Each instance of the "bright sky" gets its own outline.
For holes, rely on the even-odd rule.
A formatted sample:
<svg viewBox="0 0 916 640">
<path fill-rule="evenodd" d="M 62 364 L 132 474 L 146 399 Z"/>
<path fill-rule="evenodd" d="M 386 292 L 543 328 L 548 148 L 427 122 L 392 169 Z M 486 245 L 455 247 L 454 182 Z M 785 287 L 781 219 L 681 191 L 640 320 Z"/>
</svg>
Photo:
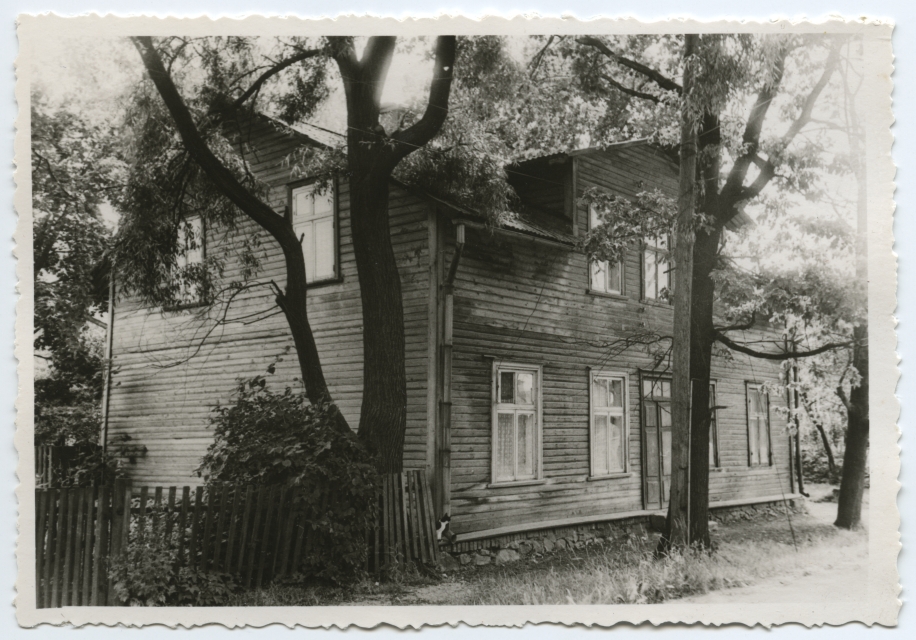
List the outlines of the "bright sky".
<svg viewBox="0 0 916 640">
<path fill-rule="evenodd" d="M 108 118 L 119 112 L 121 97 L 143 72 L 138 53 L 125 38 L 61 38 L 46 40 L 43 47 L 36 51 L 32 73 L 36 84 L 52 103 L 65 104 L 90 118 Z M 418 41 L 414 47 L 400 47 L 394 56 L 382 98 L 383 103 L 403 104 L 425 95 L 431 75 L 432 63 L 428 56 L 434 40 Z M 332 94 L 321 112 L 311 121 L 315 124 L 343 133 L 346 125 L 342 91 L 338 83 L 332 82 Z M 798 202 L 798 210 L 813 218 L 833 219 L 837 214 L 826 202 Z M 854 197 L 854 185 L 836 176 L 831 194 L 851 201 Z M 774 252 L 772 259 L 786 267 L 806 257 L 793 253 L 780 256 Z M 520 57 L 527 40 L 519 37 L 511 46 L 513 54 Z M 114 223 L 117 214 L 109 207 L 103 207 L 103 214 L 108 222 Z M 838 153 L 846 150 L 845 141 L 837 140 Z M 855 225 L 850 207 L 846 212 L 848 223 Z M 752 218 L 757 213 L 754 208 L 748 208 Z"/>
</svg>

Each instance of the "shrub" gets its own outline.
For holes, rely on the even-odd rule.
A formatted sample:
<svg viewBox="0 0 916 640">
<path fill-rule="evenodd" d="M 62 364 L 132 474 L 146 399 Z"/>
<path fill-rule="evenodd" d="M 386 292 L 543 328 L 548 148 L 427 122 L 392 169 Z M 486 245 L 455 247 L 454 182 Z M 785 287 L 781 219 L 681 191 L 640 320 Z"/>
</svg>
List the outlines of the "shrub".
<svg viewBox="0 0 916 640">
<path fill-rule="evenodd" d="M 265 377 L 259 376 L 239 383 L 234 405 L 215 407 L 211 420 L 215 437 L 198 470 L 207 484 L 224 483 L 259 485 L 284 485 L 295 488 L 295 507 L 310 525 L 311 552 L 306 554 L 297 570 L 307 577 L 317 577 L 338 581 L 353 577 L 365 563 L 367 551 L 367 532 L 376 519 L 379 481 L 374 459 L 353 434 L 339 429 L 332 418 L 337 409 L 334 405 L 312 406 L 304 393 L 295 393 L 288 387 L 280 394 L 268 389 Z"/>
<path fill-rule="evenodd" d="M 125 554 L 112 560 L 109 570 L 116 596 L 128 606 L 212 606 L 224 604 L 236 589 L 236 585 L 232 577 L 224 573 L 210 572 L 182 565 L 178 557 L 178 529 L 174 530 L 168 539 L 161 530 L 155 532 L 150 525 L 141 533 L 136 522 L 131 523 L 131 539 Z"/>
</svg>

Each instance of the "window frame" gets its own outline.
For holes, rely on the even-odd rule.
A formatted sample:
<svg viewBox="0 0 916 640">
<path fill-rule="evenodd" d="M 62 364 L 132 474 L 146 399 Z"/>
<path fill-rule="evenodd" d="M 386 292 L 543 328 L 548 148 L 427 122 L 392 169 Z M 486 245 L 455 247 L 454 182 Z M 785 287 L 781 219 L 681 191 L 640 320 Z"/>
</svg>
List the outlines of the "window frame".
<svg viewBox="0 0 916 640">
<path fill-rule="evenodd" d="M 770 402 L 769 395 L 763 383 L 749 381 L 745 381 L 746 430 L 748 441 L 748 446 L 747 455 L 748 467 L 773 467 L 773 461 Z M 766 412 L 767 458 L 765 462 L 754 462 L 753 449 L 755 440 L 751 439 L 751 397 L 750 393 L 752 389 L 761 393 L 766 402 Z"/>
<path fill-rule="evenodd" d="M 721 469 L 720 445 L 718 429 L 719 424 L 718 417 L 718 389 L 717 380 L 710 378 L 710 410 L 711 414 L 710 437 L 710 448 L 713 458 L 713 464 L 710 465 L 709 469 Z"/>
<path fill-rule="evenodd" d="M 673 236 L 670 234 L 664 234 L 667 238 L 667 249 L 660 249 L 651 245 L 645 238 L 642 242 L 640 266 L 640 279 L 641 301 L 659 304 L 673 304 L 673 281 L 670 267 L 672 256 L 672 246 Z M 655 286 L 656 290 L 653 297 L 648 296 L 646 279 L 647 273 L 646 257 L 648 253 L 653 253 L 656 257 L 654 264 L 656 271 Z M 658 274 L 659 262 L 657 256 L 662 255 L 666 257 L 665 264 L 669 267 L 666 271 L 668 297 L 665 301 L 659 297 L 661 290 L 658 285 Z"/>
<path fill-rule="evenodd" d="M 530 484 L 539 484 L 543 482 L 543 424 L 542 409 L 543 387 L 543 365 L 493 359 L 491 370 L 491 462 L 490 487 L 516 486 Z M 530 407 L 535 414 L 535 426 L 536 452 L 535 477 L 519 479 L 516 469 L 515 478 L 508 480 L 499 480 L 497 475 L 498 457 L 498 416 L 501 411 L 513 410 L 518 411 L 521 405 L 500 402 L 500 376 L 502 372 L 517 372 L 534 373 L 535 379 L 533 390 L 535 397 L 534 402 Z M 517 431 L 516 431 L 515 445 L 517 449 Z M 517 468 L 517 454 L 514 462 Z"/>
<path fill-rule="evenodd" d="M 181 300 L 175 304 L 166 306 L 164 311 L 177 311 L 205 306 L 209 305 L 208 294 L 207 290 L 201 290 L 194 298 L 187 296 L 187 292 L 181 291 L 180 294 Z M 193 215 L 182 221 L 184 223 L 189 223 L 194 220 L 199 220 L 200 224 L 200 259 L 192 264 L 202 264 L 206 263 L 207 257 L 207 226 L 206 221 L 201 215 Z M 187 254 L 177 256 L 175 268 L 184 269 L 190 264 L 187 260 Z M 179 234 L 183 233 L 184 228 L 182 225 L 179 229 Z M 183 259 L 184 264 L 180 264 Z"/>
<path fill-rule="evenodd" d="M 589 480 L 612 478 L 631 476 L 631 466 L 629 458 L 630 448 L 629 444 L 630 430 L 630 400 L 629 375 L 625 372 L 610 370 L 593 369 L 589 366 L 588 371 L 589 401 Z M 623 381 L 623 403 L 621 410 L 623 421 L 622 447 L 623 451 L 623 470 L 597 474 L 595 467 L 594 447 L 596 442 L 595 427 L 596 410 L 594 394 L 594 382 L 596 378 L 619 379 Z M 611 416 L 610 411 L 606 415 Z"/>
<path fill-rule="evenodd" d="M 335 176 L 329 188 L 332 201 L 332 211 L 330 217 L 332 222 L 333 238 L 333 275 L 314 280 L 309 279 L 309 270 L 307 265 L 309 258 L 303 246 L 303 256 L 306 263 L 306 286 L 309 288 L 329 284 L 337 283 L 342 281 L 341 260 L 341 252 L 339 190 L 339 183 Z M 287 196 L 286 217 L 296 233 L 294 209 L 295 194 L 298 190 L 314 186 L 318 181 L 318 177 L 310 177 L 292 182 L 287 184 Z"/>
<path fill-rule="evenodd" d="M 626 297 L 626 273 L 625 269 L 626 259 L 625 251 L 617 263 L 619 278 L 619 290 L 612 290 L 608 288 L 607 284 L 610 262 L 591 259 L 587 260 L 588 276 L 588 292 L 613 297 Z M 605 282 L 603 287 L 596 286 L 594 275 L 594 265 L 597 263 L 604 263 L 604 278 Z M 595 227 L 595 218 L 597 214 L 594 204 L 588 204 L 588 227 L 591 232 Z"/>
</svg>

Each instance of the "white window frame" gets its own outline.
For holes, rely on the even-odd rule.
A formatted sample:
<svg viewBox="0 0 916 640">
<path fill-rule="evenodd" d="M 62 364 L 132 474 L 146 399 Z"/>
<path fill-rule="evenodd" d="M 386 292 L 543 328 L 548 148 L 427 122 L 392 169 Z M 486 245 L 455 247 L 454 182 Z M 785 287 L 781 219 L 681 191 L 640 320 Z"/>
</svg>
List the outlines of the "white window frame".
<svg viewBox="0 0 916 640">
<path fill-rule="evenodd" d="M 589 260 L 589 291 L 613 295 L 621 296 L 625 295 L 625 261 L 622 257 L 617 263 L 619 280 L 616 290 L 609 281 L 609 261 Z M 597 211 L 594 204 L 590 204 L 588 208 L 589 214 L 589 231 L 593 230 L 597 225 Z M 599 280 L 598 274 L 602 275 Z"/>
<path fill-rule="evenodd" d="M 312 199 L 313 213 L 301 220 L 296 210 L 297 195 L 306 192 L 314 192 L 318 184 L 313 180 L 309 182 L 290 185 L 289 190 L 289 212 L 290 220 L 297 237 L 302 239 L 303 245 L 303 253 L 306 269 L 306 280 L 309 285 L 335 281 L 339 278 L 339 242 L 338 197 L 336 181 L 328 187 L 328 192 L 317 197 L 329 197 L 331 203 L 330 212 L 319 216 L 314 215 L 314 198 Z M 318 276 L 316 234 L 311 233 L 312 244 L 306 247 L 304 235 L 306 226 L 310 226 L 314 229 L 317 223 L 330 220 L 332 227 L 332 259 L 331 274 L 324 273 Z"/>
<path fill-rule="evenodd" d="M 669 293 L 667 302 L 672 303 L 673 282 L 671 269 L 672 241 L 670 234 L 665 234 L 667 241 L 667 249 L 662 249 L 657 246 L 656 239 L 644 239 L 641 260 L 641 287 L 643 300 L 666 302 L 660 298 L 662 289 L 667 289 Z M 648 272 L 647 257 L 650 253 L 654 256 L 653 267 L 655 271 L 655 280 L 654 291 L 650 292 L 647 286 L 647 276 Z M 664 256 L 664 267 L 668 267 L 664 271 L 667 282 L 667 287 L 659 287 L 659 275 L 662 271 L 662 265 L 659 260 L 659 256 Z"/>
<path fill-rule="evenodd" d="M 193 264 L 203 264 L 206 259 L 206 226 L 204 220 L 199 216 L 195 215 L 187 218 L 179 227 L 179 241 L 183 247 L 183 252 L 176 257 L 176 268 L 182 270 Z M 204 295 L 199 286 L 192 288 L 185 282 L 181 282 L 178 295 L 180 300 L 178 307 L 188 307 L 202 304 L 204 300 Z M 188 239 L 187 226 L 192 227 L 198 236 L 199 247 L 189 254 L 187 247 Z"/>
<path fill-rule="evenodd" d="M 771 425 L 769 396 L 764 384 L 753 382 L 745 382 L 745 389 L 746 421 L 748 441 L 748 466 L 753 467 L 765 467 L 772 466 L 773 461 Z M 756 441 L 752 438 L 751 427 L 751 391 L 753 390 L 761 393 L 766 402 L 766 412 L 764 415 L 766 419 L 767 455 L 767 460 L 754 462 L 754 450 L 756 446 Z M 760 455 L 758 450 L 757 456 L 759 459 Z M 753 414 L 758 417 L 760 414 Z"/>
<path fill-rule="evenodd" d="M 590 478 L 597 479 L 624 476 L 630 474 L 629 448 L 630 426 L 630 398 L 629 377 L 627 373 L 618 371 L 598 370 L 589 368 L 588 384 L 589 388 L 589 462 Z M 619 471 L 604 472 L 598 473 L 595 468 L 595 454 L 594 447 L 597 440 L 595 433 L 596 416 L 599 412 L 609 415 L 621 415 L 623 419 L 622 447 L 623 451 L 623 469 Z M 623 405 L 618 412 L 616 408 L 597 408 L 594 396 L 594 382 L 597 378 L 618 379 L 623 381 Z"/>
<path fill-rule="evenodd" d="M 542 425 L 543 367 L 539 365 L 493 360 L 491 380 L 491 485 L 498 486 L 538 483 L 543 479 L 543 448 Z M 534 478 L 518 478 L 517 469 L 513 479 L 499 479 L 497 475 L 498 457 L 498 413 L 510 411 L 517 412 L 514 424 L 516 428 L 515 443 L 517 447 L 517 413 L 534 411 L 536 439 L 535 448 L 537 458 Z M 501 372 L 521 372 L 534 374 L 534 383 L 533 387 L 534 401 L 531 405 L 500 403 L 500 376 Z M 514 459 L 517 468 L 517 454 Z"/>
</svg>

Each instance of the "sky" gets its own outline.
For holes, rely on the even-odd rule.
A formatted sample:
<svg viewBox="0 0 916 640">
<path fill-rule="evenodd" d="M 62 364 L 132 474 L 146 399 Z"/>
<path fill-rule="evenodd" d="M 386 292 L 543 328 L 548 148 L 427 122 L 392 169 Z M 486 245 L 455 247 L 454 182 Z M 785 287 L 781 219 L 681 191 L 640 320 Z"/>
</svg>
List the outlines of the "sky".
<svg viewBox="0 0 916 640">
<path fill-rule="evenodd" d="M 130 88 L 144 72 L 138 53 L 126 38 L 108 38 L 64 37 L 45 41 L 47 45 L 37 50 L 32 71 L 35 83 L 52 104 L 65 105 L 92 119 L 104 120 L 118 113 Z M 382 98 L 383 103 L 405 104 L 426 96 L 433 64 L 428 57 L 434 42 L 429 38 L 412 47 L 399 47 L 392 61 Z M 346 126 L 343 92 L 339 82 L 331 81 L 331 96 L 314 117 L 309 122 L 342 133 Z M 810 257 L 784 246 L 782 251 L 770 252 L 766 263 L 785 269 L 796 268 Z M 837 213 L 825 203 L 797 200 L 797 210 L 809 217 L 833 218 Z M 849 181 L 839 177 L 832 177 L 830 192 L 851 203 L 854 198 Z M 513 39 L 509 50 L 520 60 L 528 40 L 520 37 Z M 109 225 L 116 225 L 117 214 L 109 205 L 102 206 L 103 217 Z M 755 230 L 758 236 L 776 235 L 777 229 L 764 225 Z M 754 219 L 760 214 L 761 206 L 750 206 L 747 211 Z M 845 215 L 854 226 L 852 208 L 847 208 Z M 845 141 L 837 139 L 838 153 L 845 149 Z M 767 127 L 788 125 L 775 123 L 771 114 Z M 748 268 L 754 266 L 749 262 L 742 265 Z M 738 250 L 744 252 L 748 248 L 744 246 Z"/>
</svg>

